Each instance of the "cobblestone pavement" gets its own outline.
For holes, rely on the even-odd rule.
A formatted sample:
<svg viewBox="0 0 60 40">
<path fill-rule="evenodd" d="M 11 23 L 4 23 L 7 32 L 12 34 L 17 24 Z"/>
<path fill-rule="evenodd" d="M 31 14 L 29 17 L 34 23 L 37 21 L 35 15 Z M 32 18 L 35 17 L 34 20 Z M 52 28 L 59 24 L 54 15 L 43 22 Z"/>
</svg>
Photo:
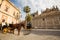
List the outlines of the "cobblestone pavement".
<svg viewBox="0 0 60 40">
<path fill-rule="evenodd" d="M 26 35 L 23 34 L 28 32 L 27 31 L 23 32 L 23 29 L 18 37 L 17 32 L 15 29 L 15 34 L 11 34 L 11 33 L 4 34 L 0 32 L 0 40 L 60 40 L 60 31 L 56 30 L 55 31 L 53 30 L 54 31 L 50 30 L 39 30 L 41 29 L 37 30 L 35 29 L 31 31 L 30 34 Z"/>
</svg>

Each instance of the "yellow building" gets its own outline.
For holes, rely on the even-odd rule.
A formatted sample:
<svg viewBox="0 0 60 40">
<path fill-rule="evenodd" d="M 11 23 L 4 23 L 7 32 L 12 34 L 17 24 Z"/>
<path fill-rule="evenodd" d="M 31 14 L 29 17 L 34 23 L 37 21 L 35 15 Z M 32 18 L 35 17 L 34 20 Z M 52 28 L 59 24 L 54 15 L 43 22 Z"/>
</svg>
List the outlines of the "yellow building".
<svg viewBox="0 0 60 40">
<path fill-rule="evenodd" d="M 0 0 L 0 22 L 1 24 L 4 19 L 6 23 L 7 22 L 9 24 L 13 23 L 14 24 L 19 23 L 20 19 L 20 10 L 15 7 L 9 0 Z"/>
</svg>

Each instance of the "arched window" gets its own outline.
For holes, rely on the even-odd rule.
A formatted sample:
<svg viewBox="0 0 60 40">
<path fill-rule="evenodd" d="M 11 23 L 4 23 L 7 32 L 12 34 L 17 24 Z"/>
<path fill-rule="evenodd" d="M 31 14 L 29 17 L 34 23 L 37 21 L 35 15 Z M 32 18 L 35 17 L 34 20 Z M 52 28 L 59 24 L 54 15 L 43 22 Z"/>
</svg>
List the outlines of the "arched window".
<svg viewBox="0 0 60 40">
<path fill-rule="evenodd" d="M 1 3 L 0 6 L 1 8 Z"/>
<path fill-rule="evenodd" d="M 15 12 L 14 11 L 13 16 L 15 16 Z"/>
<path fill-rule="evenodd" d="M 5 10 L 7 13 L 8 9 L 8 8 L 7 5 Z"/>
<path fill-rule="evenodd" d="M 43 22 L 45 20 L 43 17 Z"/>
<path fill-rule="evenodd" d="M 17 19 L 19 19 L 19 13 L 17 13 L 16 16 Z"/>
</svg>

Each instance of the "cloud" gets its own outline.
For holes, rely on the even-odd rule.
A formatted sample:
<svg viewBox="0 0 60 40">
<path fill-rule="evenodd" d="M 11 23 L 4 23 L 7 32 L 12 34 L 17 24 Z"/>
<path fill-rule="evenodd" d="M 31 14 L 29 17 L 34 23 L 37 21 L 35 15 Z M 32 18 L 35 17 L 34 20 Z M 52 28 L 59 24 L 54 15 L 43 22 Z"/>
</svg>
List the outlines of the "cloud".
<svg viewBox="0 0 60 40">
<path fill-rule="evenodd" d="M 19 7 L 21 7 L 22 10 L 24 6 L 29 5 L 32 11 L 30 12 L 33 12 L 37 10 L 41 11 L 41 9 L 49 8 L 53 6 L 54 4 L 55 6 L 58 5 L 56 6 L 60 5 L 60 3 L 59 5 L 60 0 L 15 0 L 15 4 Z"/>
<path fill-rule="evenodd" d="M 41 10 L 45 10 L 46 8 L 50 8 L 54 5 L 55 7 L 57 5 L 60 9 L 60 0 L 9 0 L 12 2 L 19 8 L 21 9 L 21 14 L 23 15 L 22 19 L 24 19 L 26 15 L 25 14 L 23 11 L 24 6 L 28 5 L 28 7 L 29 5 L 31 9 L 31 13 L 36 12 L 38 9 L 39 13 Z"/>
</svg>

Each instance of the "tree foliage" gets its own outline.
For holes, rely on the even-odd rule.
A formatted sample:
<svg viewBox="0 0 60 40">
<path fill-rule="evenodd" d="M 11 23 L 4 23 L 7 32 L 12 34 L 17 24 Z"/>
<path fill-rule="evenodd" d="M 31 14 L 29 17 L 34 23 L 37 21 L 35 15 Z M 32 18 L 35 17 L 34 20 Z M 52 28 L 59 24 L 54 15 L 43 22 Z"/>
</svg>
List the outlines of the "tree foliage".
<svg viewBox="0 0 60 40">
<path fill-rule="evenodd" d="M 26 17 L 27 22 L 31 21 L 32 19 L 32 17 L 29 13 Z"/>
<path fill-rule="evenodd" d="M 30 7 L 29 6 L 25 6 L 23 10 L 24 12 L 29 13 L 30 11 Z"/>
<path fill-rule="evenodd" d="M 27 22 L 31 21 L 32 20 L 32 16 L 28 13 L 30 12 L 30 7 L 29 6 L 25 6 L 23 10 L 23 11 L 27 13 L 29 15 L 26 15 L 26 18 L 25 18 Z"/>
</svg>

